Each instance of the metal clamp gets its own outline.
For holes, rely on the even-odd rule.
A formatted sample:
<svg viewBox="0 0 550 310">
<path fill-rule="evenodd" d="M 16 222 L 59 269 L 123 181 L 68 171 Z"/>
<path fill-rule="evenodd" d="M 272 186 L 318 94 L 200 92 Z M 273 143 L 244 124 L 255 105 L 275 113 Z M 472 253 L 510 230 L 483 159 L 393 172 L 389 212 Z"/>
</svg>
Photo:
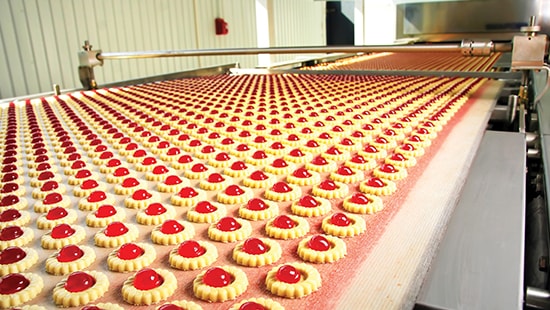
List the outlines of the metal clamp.
<svg viewBox="0 0 550 310">
<path fill-rule="evenodd" d="M 483 41 L 475 41 L 468 39 L 464 39 L 466 40 L 462 40 L 460 47 L 461 47 L 461 53 L 465 56 L 490 56 L 494 50 L 494 46 L 493 42 L 489 40 Z"/>
</svg>

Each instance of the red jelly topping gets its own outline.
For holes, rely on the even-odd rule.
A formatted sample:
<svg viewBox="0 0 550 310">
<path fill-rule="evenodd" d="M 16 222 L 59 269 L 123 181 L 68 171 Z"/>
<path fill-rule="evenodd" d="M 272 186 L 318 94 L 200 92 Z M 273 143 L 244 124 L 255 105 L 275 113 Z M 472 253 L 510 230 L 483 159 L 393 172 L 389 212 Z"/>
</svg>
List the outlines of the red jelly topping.
<svg viewBox="0 0 550 310">
<path fill-rule="evenodd" d="M 246 206 L 247 209 L 255 211 L 259 211 L 267 209 L 269 207 L 262 199 L 256 198 L 254 198 L 249 200 Z"/>
<path fill-rule="evenodd" d="M 261 150 L 257 150 L 259 151 L 253 152 L 255 153 L 251 156 L 255 159 L 263 159 L 267 158 L 267 154 L 263 151 Z"/>
<path fill-rule="evenodd" d="M 385 186 L 384 182 L 380 179 L 376 177 L 374 177 L 367 180 L 367 185 L 372 187 L 376 187 L 380 188 Z"/>
<path fill-rule="evenodd" d="M 389 164 L 382 164 L 379 169 L 380 169 L 380 171 L 387 173 L 396 173 L 397 171 L 397 170 L 393 165 Z"/>
<path fill-rule="evenodd" d="M 48 205 L 50 205 L 58 203 L 62 201 L 63 200 L 63 196 L 59 193 L 55 192 L 54 193 L 50 193 L 44 198 L 43 203 L 43 204 Z"/>
<path fill-rule="evenodd" d="M 361 193 L 354 193 L 350 199 L 351 202 L 357 204 L 368 204 L 370 201 L 368 197 L 365 194 Z"/>
<path fill-rule="evenodd" d="M 198 173 L 207 171 L 208 169 L 204 164 L 200 163 L 193 165 L 191 169 L 193 172 Z"/>
<path fill-rule="evenodd" d="M 269 178 L 268 177 L 263 171 L 259 170 L 255 171 L 250 175 L 250 177 L 251 179 L 257 181 L 265 180 Z"/>
<path fill-rule="evenodd" d="M 216 223 L 216 228 L 222 231 L 228 232 L 231 231 L 235 231 L 241 228 L 241 224 L 237 222 L 235 218 L 231 217 L 225 217 L 221 219 Z"/>
<path fill-rule="evenodd" d="M 2 188 L 1 193 L 5 194 L 14 192 L 14 191 L 18 190 L 19 186 L 17 183 L 5 183 Z"/>
<path fill-rule="evenodd" d="M 168 210 L 160 203 L 152 203 L 146 208 L 144 212 L 148 215 L 151 216 L 155 216 L 160 215 L 166 212 Z"/>
<path fill-rule="evenodd" d="M 225 193 L 228 195 L 233 196 L 238 196 L 244 194 L 245 192 L 242 188 L 237 185 L 230 185 L 225 189 Z"/>
<path fill-rule="evenodd" d="M 273 221 L 273 225 L 278 228 L 285 229 L 290 229 L 295 227 L 297 225 L 296 224 L 289 216 L 285 215 L 278 215 Z"/>
<path fill-rule="evenodd" d="M 207 201 L 200 201 L 195 207 L 195 211 L 199 213 L 203 213 L 203 214 L 215 212 L 217 209 L 216 207 L 209 202 Z"/>
<path fill-rule="evenodd" d="M 233 170 L 240 171 L 248 169 L 247 168 L 247 164 L 242 161 L 236 161 L 231 165 L 231 169 Z"/>
<path fill-rule="evenodd" d="M 251 149 L 247 146 L 249 145 L 243 144 L 241 144 L 237 146 L 236 150 L 240 152 L 242 152 L 250 150 Z"/>
<path fill-rule="evenodd" d="M 283 159 L 277 158 L 279 159 L 275 159 L 272 164 L 273 167 L 280 168 L 288 167 L 288 166 L 287 162 Z"/>
<path fill-rule="evenodd" d="M 40 173 L 38 177 L 38 180 L 43 181 L 51 179 L 55 177 L 54 173 L 50 171 L 43 171 L 45 172 Z"/>
<path fill-rule="evenodd" d="M 319 184 L 319 188 L 320 188 L 324 190 L 334 190 L 338 188 L 334 181 L 330 180 L 325 180 Z"/>
<path fill-rule="evenodd" d="M 21 214 L 18 210 L 14 209 L 9 209 L 0 213 L 0 222 L 7 222 L 12 221 L 20 217 L 21 215 Z"/>
<path fill-rule="evenodd" d="M 352 157 L 351 161 L 355 163 L 362 164 L 366 163 L 367 162 L 363 156 L 359 155 L 356 155 Z"/>
<path fill-rule="evenodd" d="M 18 247 L 14 246 L 5 249 L 1 252 L 0 253 L 0 264 L 4 265 L 11 264 L 21 261 L 22 259 L 26 257 L 26 252 L 22 249 Z"/>
<path fill-rule="evenodd" d="M 117 253 L 117 257 L 123 260 L 131 260 L 139 257 L 144 254 L 144 250 L 139 246 L 134 243 L 127 243 L 122 245 L 119 249 Z"/>
<path fill-rule="evenodd" d="M 193 188 L 189 187 L 185 187 L 180 190 L 178 194 L 181 198 L 190 198 L 195 197 L 199 194 Z"/>
<path fill-rule="evenodd" d="M 203 278 L 203 282 L 208 285 L 214 287 L 223 287 L 229 285 L 233 280 L 231 274 L 226 271 L 223 269 L 218 267 L 214 267 L 206 271 Z"/>
<path fill-rule="evenodd" d="M 217 173 L 213 173 L 209 175 L 207 180 L 211 183 L 219 183 L 224 181 L 225 179 L 221 174 Z"/>
<path fill-rule="evenodd" d="M 324 158 L 322 156 L 318 156 L 314 158 L 311 162 L 312 164 L 317 165 L 324 165 L 328 164 L 328 161 Z"/>
<path fill-rule="evenodd" d="M 59 188 L 59 184 L 55 181 L 47 181 L 41 186 L 40 190 L 44 192 L 46 192 L 54 190 L 58 188 Z"/>
<path fill-rule="evenodd" d="M 139 185 L 140 183 L 136 178 L 130 177 L 131 178 L 127 178 L 121 183 L 122 187 L 127 188 L 129 188 L 134 187 Z"/>
<path fill-rule="evenodd" d="M 262 305 L 258 303 L 251 301 L 250 301 L 243 303 L 239 308 L 239 310 L 265 310 L 266 308 Z"/>
<path fill-rule="evenodd" d="M 104 233 L 107 237 L 115 237 L 120 236 L 128 232 L 129 230 L 127 226 L 121 222 L 115 222 L 111 223 L 105 228 Z"/>
<path fill-rule="evenodd" d="M 175 234 L 180 232 L 184 230 L 184 226 L 175 220 L 166 220 L 162 225 L 160 229 L 161 232 L 165 234 Z"/>
<path fill-rule="evenodd" d="M 130 174 L 130 170 L 125 167 L 119 167 L 113 172 L 113 176 L 118 177 L 126 176 Z"/>
<path fill-rule="evenodd" d="M 292 174 L 294 177 L 301 178 L 308 178 L 312 176 L 312 175 L 307 169 L 303 168 L 299 168 L 292 173 Z"/>
<path fill-rule="evenodd" d="M 377 137 L 375 140 L 376 143 L 383 144 L 387 144 L 389 143 L 388 140 L 383 137 Z"/>
<path fill-rule="evenodd" d="M 76 231 L 70 225 L 66 224 L 59 224 L 53 228 L 52 229 L 51 233 L 51 237 L 55 239 L 60 239 L 72 236 Z"/>
<path fill-rule="evenodd" d="M 326 151 L 327 154 L 334 155 L 338 155 L 343 153 L 336 147 L 332 147 L 330 148 Z"/>
<path fill-rule="evenodd" d="M 84 251 L 78 246 L 73 244 L 69 244 L 69 245 L 64 246 L 59 252 L 56 257 L 58 261 L 63 263 L 66 262 L 72 262 L 84 256 Z"/>
<path fill-rule="evenodd" d="M 95 188 L 99 186 L 98 182 L 96 180 L 90 179 L 85 181 L 80 185 L 81 189 L 86 190 Z"/>
<path fill-rule="evenodd" d="M 188 240 L 181 243 L 178 248 L 178 254 L 182 256 L 183 257 L 189 258 L 193 258 L 201 256 L 205 254 L 206 253 L 206 249 L 202 247 L 199 243 L 193 240 Z"/>
<path fill-rule="evenodd" d="M 116 214 L 116 210 L 114 206 L 110 205 L 102 205 L 94 213 L 97 218 L 104 218 L 109 217 L 115 214 Z"/>
<path fill-rule="evenodd" d="M 292 191 L 292 189 L 287 183 L 283 182 L 278 182 L 273 185 L 272 190 L 278 193 L 287 193 Z"/>
<path fill-rule="evenodd" d="M 89 274 L 81 271 L 77 271 L 71 274 L 70 274 L 65 283 L 64 287 L 67 291 L 75 293 L 84 291 L 90 288 L 95 285 L 96 281 L 94 277 Z"/>
<path fill-rule="evenodd" d="M 152 196 L 153 195 L 146 190 L 144 189 L 139 189 L 132 194 L 132 199 L 137 200 L 143 200 L 150 199 Z"/>
<path fill-rule="evenodd" d="M 308 241 L 307 246 L 310 248 L 317 251 L 326 251 L 330 249 L 331 248 L 331 244 L 330 243 L 324 236 L 320 235 L 315 235 L 311 237 L 312 238 Z"/>
<path fill-rule="evenodd" d="M 363 150 L 368 153 L 377 153 L 378 151 L 375 147 L 371 145 L 366 145 L 368 146 L 365 146 Z"/>
<path fill-rule="evenodd" d="M 391 156 L 391 158 L 392 160 L 397 161 L 405 161 L 407 160 L 402 154 L 396 153 Z"/>
<path fill-rule="evenodd" d="M 157 162 L 156 158 L 152 157 L 147 157 L 142 160 L 142 165 L 152 165 L 157 163 Z"/>
<path fill-rule="evenodd" d="M 248 254 L 257 255 L 266 253 L 268 250 L 268 248 L 265 243 L 261 240 L 257 238 L 250 238 L 246 240 L 245 240 L 242 247 L 242 250 Z"/>
<path fill-rule="evenodd" d="M 164 183 L 167 185 L 177 185 L 182 183 L 182 179 L 175 175 L 171 175 L 167 177 Z"/>
<path fill-rule="evenodd" d="M 66 216 L 67 216 L 68 213 L 66 209 L 62 207 L 54 207 L 48 211 L 46 215 L 46 219 L 51 220 L 55 220 L 60 219 Z"/>
<path fill-rule="evenodd" d="M 400 148 L 405 151 L 414 151 L 415 149 L 413 145 L 409 144 L 405 144 L 400 147 Z"/>
<path fill-rule="evenodd" d="M 306 146 L 311 148 L 315 148 L 321 146 L 314 140 L 309 140 L 308 142 L 307 140 Z"/>
<path fill-rule="evenodd" d="M 346 166 L 340 166 L 337 171 L 338 174 L 346 176 L 349 176 L 354 174 L 354 171 L 350 168 Z"/>
<path fill-rule="evenodd" d="M 87 165 L 86 164 L 84 161 L 80 160 L 77 160 L 72 163 L 71 168 L 76 170 L 79 169 L 83 168 Z"/>
<path fill-rule="evenodd" d="M 159 165 L 155 167 L 154 168 L 152 172 L 154 173 L 152 174 L 158 174 L 156 175 L 163 174 L 164 174 L 168 172 L 169 171 L 166 166 L 162 165 Z"/>
<path fill-rule="evenodd" d="M 31 283 L 28 279 L 22 275 L 18 273 L 11 273 L 13 274 L 8 274 L 0 278 L 0 294 L 5 295 L 14 294 L 26 288 Z"/>
<path fill-rule="evenodd" d="M 422 142 L 422 139 L 419 137 L 415 135 L 412 136 L 408 139 L 413 142 Z"/>
<path fill-rule="evenodd" d="M 181 156 L 178 159 L 178 163 L 183 163 L 181 164 L 189 163 L 193 161 L 193 158 L 189 155 L 186 154 Z"/>
<path fill-rule="evenodd" d="M 282 265 L 278 270 L 276 274 L 276 278 L 280 281 L 291 284 L 296 283 L 300 281 L 301 275 L 299 271 L 294 267 L 290 265 Z"/>
<path fill-rule="evenodd" d="M 106 199 L 107 197 L 106 193 L 102 191 L 95 191 L 91 193 L 87 199 L 88 202 L 93 203 L 102 201 Z"/>
<path fill-rule="evenodd" d="M 310 195 L 305 195 L 299 200 L 298 204 L 301 206 L 311 208 L 316 207 L 320 205 L 318 201 L 313 197 Z"/>
<path fill-rule="evenodd" d="M 331 224 L 342 227 L 349 226 L 351 223 L 350 219 L 343 213 L 336 213 L 331 216 L 330 221 Z"/>
</svg>

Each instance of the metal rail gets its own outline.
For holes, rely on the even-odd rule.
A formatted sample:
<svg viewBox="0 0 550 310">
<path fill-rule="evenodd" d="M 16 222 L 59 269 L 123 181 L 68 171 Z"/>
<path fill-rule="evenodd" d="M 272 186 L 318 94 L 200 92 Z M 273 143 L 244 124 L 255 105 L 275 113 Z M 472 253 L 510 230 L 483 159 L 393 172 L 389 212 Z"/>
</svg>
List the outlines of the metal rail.
<svg viewBox="0 0 550 310">
<path fill-rule="evenodd" d="M 235 55 L 277 54 L 300 53 L 359 53 L 382 52 L 454 52 L 463 53 L 473 47 L 463 43 L 459 44 L 410 45 L 375 45 L 371 46 L 367 45 L 357 46 L 318 46 L 294 47 L 245 48 L 209 49 L 187 50 L 168 50 L 146 51 L 124 52 L 101 52 L 96 55 L 97 59 L 101 61 L 109 59 L 112 60 L 167 57 L 198 56 Z M 474 48 L 482 48 L 487 49 L 491 52 L 508 52 L 512 50 L 511 44 L 507 43 L 491 43 L 490 46 L 486 45 L 482 46 L 474 46 Z"/>
</svg>

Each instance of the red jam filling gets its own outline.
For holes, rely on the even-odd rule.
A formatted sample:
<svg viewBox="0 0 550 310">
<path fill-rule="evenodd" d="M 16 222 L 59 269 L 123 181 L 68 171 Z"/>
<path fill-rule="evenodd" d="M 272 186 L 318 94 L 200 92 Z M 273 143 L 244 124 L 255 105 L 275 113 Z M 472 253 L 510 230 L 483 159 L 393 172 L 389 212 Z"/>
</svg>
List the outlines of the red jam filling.
<svg viewBox="0 0 550 310">
<path fill-rule="evenodd" d="M 395 161 L 405 161 L 407 160 L 403 155 L 399 153 L 394 153 L 396 154 L 393 154 L 390 158 Z"/>
<path fill-rule="evenodd" d="M 247 209 L 255 211 L 259 211 L 264 210 L 268 208 L 268 206 L 262 199 L 256 198 L 254 198 L 249 200 L 246 206 Z"/>
<path fill-rule="evenodd" d="M 139 246 L 134 243 L 127 243 L 122 245 L 119 249 L 117 253 L 117 257 L 123 260 L 130 260 L 135 259 L 143 255 L 145 251 Z"/>
<path fill-rule="evenodd" d="M 375 187 L 380 188 L 385 186 L 385 184 L 380 178 L 374 177 L 367 180 L 367 185 L 371 187 Z"/>
<path fill-rule="evenodd" d="M 106 218 L 114 215 L 115 213 L 116 215 L 116 210 L 114 206 L 110 205 L 102 205 L 94 213 L 97 218 Z"/>
<path fill-rule="evenodd" d="M 307 169 L 303 168 L 299 168 L 292 173 L 292 174 L 294 177 L 301 178 L 308 178 L 312 176 L 312 175 Z"/>
<path fill-rule="evenodd" d="M 262 171 L 260 170 L 256 170 L 258 171 L 254 171 L 250 176 L 251 179 L 256 181 L 260 181 L 268 179 L 268 176 Z"/>
<path fill-rule="evenodd" d="M 182 198 L 192 198 L 198 196 L 198 192 L 196 191 L 191 187 L 187 187 L 183 188 L 179 191 L 178 196 Z"/>
<path fill-rule="evenodd" d="M 236 161 L 231 165 L 231 169 L 234 170 L 239 171 L 246 170 L 248 168 L 246 164 L 242 161 Z"/>
<path fill-rule="evenodd" d="M 196 173 L 204 172 L 208 170 L 208 169 L 204 164 L 200 163 L 199 163 L 192 166 L 191 171 L 195 172 Z"/>
<path fill-rule="evenodd" d="M 20 201 L 17 195 L 8 195 L 3 197 L 2 198 L 0 202 L 0 206 L 5 207 L 11 206 L 16 204 Z"/>
<path fill-rule="evenodd" d="M 12 246 L 5 249 L 1 252 L 0 253 L 0 264 L 3 265 L 12 264 L 20 261 L 25 258 L 27 254 L 24 250 L 20 248 L 15 246 Z"/>
<path fill-rule="evenodd" d="M 159 175 L 167 173 L 169 171 L 167 167 L 163 165 L 159 165 L 155 167 L 154 168 L 152 172 L 153 172 L 153 174 Z"/>
<path fill-rule="evenodd" d="M 51 220 L 57 220 L 62 218 L 68 215 L 68 213 L 66 209 L 62 207 L 54 207 L 48 211 L 46 215 L 46 219 Z"/>
<path fill-rule="evenodd" d="M 243 144 L 241 144 L 236 147 L 236 149 L 237 151 L 242 152 L 248 151 L 251 149 L 247 146 L 249 145 Z"/>
<path fill-rule="evenodd" d="M 218 267 L 214 267 L 206 271 L 203 278 L 203 282 L 208 285 L 214 287 L 223 287 L 229 285 L 233 280 L 231 274 L 226 271 L 223 269 Z"/>
<path fill-rule="evenodd" d="M 278 158 L 273 161 L 272 166 L 276 168 L 283 168 L 288 167 L 288 163 L 283 159 Z"/>
<path fill-rule="evenodd" d="M 328 161 L 324 158 L 321 156 L 316 156 L 311 162 L 312 164 L 320 166 L 323 165 L 327 165 L 328 163 Z"/>
<path fill-rule="evenodd" d="M 55 177 L 54 173 L 50 171 L 45 171 L 41 173 L 40 173 L 37 180 L 44 181 L 51 179 Z"/>
<path fill-rule="evenodd" d="M 140 183 L 136 178 L 130 177 L 131 178 L 127 178 L 121 183 L 122 187 L 127 188 L 135 187 L 136 186 L 140 185 Z"/>
<path fill-rule="evenodd" d="M 389 164 L 382 164 L 379 169 L 380 169 L 380 171 L 387 173 L 396 173 L 397 171 L 397 170 L 393 165 Z"/>
<path fill-rule="evenodd" d="M 139 201 L 150 199 L 153 195 L 146 190 L 144 189 L 139 189 L 132 194 L 132 199 Z"/>
<path fill-rule="evenodd" d="M 224 181 L 225 179 L 221 174 L 217 173 L 213 173 L 208 176 L 207 181 L 211 183 L 219 183 Z"/>
<path fill-rule="evenodd" d="M 320 204 L 315 198 L 310 195 L 304 195 L 298 202 L 298 204 L 303 207 L 311 208 L 319 206 Z"/>
<path fill-rule="evenodd" d="M 330 219 L 330 223 L 337 226 L 344 227 L 349 226 L 351 223 L 350 219 L 344 214 L 342 213 L 336 213 L 332 215 Z"/>
<path fill-rule="evenodd" d="M 330 180 L 325 180 L 319 184 L 319 188 L 325 190 L 334 190 L 338 189 L 338 187 L 334 181 Z"/>
<path fill-rule="evenodd" d="M 365 194 L 361 193 L 356 193 L 351 196 L 350 200 L 352 203 L 365 205 L 369 203 L 370 201 L 368 197 Z"/>
<path fill-rule="evenodd" d="M 78 161 L 74 161 L 71 166 L 72 169 L 76 170 L 86 167 L 86 163 L 85 162 L 81 160 L 76 160 Z"/>
<path fill-rule="evenodd" d="M 165 234 L 175 234 L 180 232 L 184 230 L 185 228 L 184 226 L 175 220 L 166 220 L 162 225 L 160 229 L 161 232 Z"/>
<path fill-rule="evenodd" d="M 290 155 L 294 157 L 303 157 L 305 154 L 299 149 L 297 148 L 292 150 L 289 152 L 289 156 Z"/>
<path fill-rule="evenodd" d="M 119 167 L 113 172 L 113 176 L 116 177 L 121 177 L 129 175 L 130 173 L 129 169 L 128 169 L 125 167 Z"/>
<path fill-rule="evenodd" d="M 98 187 L 99 185 L 99 184 L 96 180 L 90 179 L 85 181 L 80 185 L 81 189 L 86 190 L 92 189 Z"/>
<path fill-rule="evenodd" d="M 9 209 L 0 213 L 0 222 L 7 222 L 15 220 L 21 217 L 21 213 L 18 210 L 14 209 Z"/>
<path fill-rule="evenodd" d="M 318 251 L 326 251 L 330 249 L 331 245 L 329 241 L 324 236 L 320 235 L 315 235 L 311 237 L 311 239 L 307 242 L 307 246 L 312 249 Z"/>
<path fill-rule="evenodd" d="M 5 183 L 2 188 L 1 191 L 2 195 L 3 194 L 11 193 L 18 190 L 19 189 L 19 185 L 16 183 Z"/>
<path fill-rule="evenodd" d="M 129 230 L 127 226 L 121 222 L 115 222 L 111 223 L 105 228 L 104 233 L 107 237 L 115 237 L 120 236 L 128 232 Z"/>
<path fill-rule="evenodd" d="M 157 162 L 157 160 L 153 157 L 147 157 L 143 159 L 141 163 L 146 166 L 156 164 Z"/>
<path fill-rule="evenodd" d="M 73 293 L 85 291 L 95 285 L 96 281 L 94 277 L 89 274 L 81 271 L 77 271 L 68 276 L 64 288 L 68 291 Z"/>
<path fill-rule="evenodd" d="M 243 244 L 242 249 L 246 253 L 254 255 L 258 255 L 266 253 L 268 249 L 267 245 L 261 240 L 257 238 L 250 238 L 246 240 L 245 240 Z"/>
<path fill-rule="evenodd" d="M 223 152 L 220 153 L 219 153 L 215 156 L 215 160 L 218 161 L 226 161 L 230 159 L 230 157 L 227 153 Z"/>
<path fill-rule="evenodd" d="M 148 215 L 151 216 L 157 216 L 165 213 L 168 210 L 160 203 L 152 203 L 146 208 L 144 212 Z"/>
<path fill-rule="evenodd" d="M 203 255 L 206 253 L 206 249 L 202 247 L 199 243 L 193 240 L 188 240 L 181 243 L 178 248 L 178 254 L 183 257 L 190 258 L 195 258 Z"/>
<path fill-rule="evenodd" d="M 225 217 L 221 219 L 216 223 L 216 228 L 219 230 L 226 232 L 235 231 L 241 228 L 241 224 L 237 222 L 236 218 L 230 217 Z"/>
<path fill-rule="evenodd" d="M 400 148 L 405 151 L 414 151 L 415 149 L 413 145 L 409 144 L 405 144 L 400 147 Z"/>
<path fill-rule="evenodd" d="M 193 158 L 189 155 L 185 154 L 185 155 L 180 156 L 178 160 L 178 163 L 184 164 L 189 163 L 193 161 Z"/>
<path fill-rule="evenodd" d="M 259 150 L 255 152 L 254 153 L 252 156 L 253 158 L 258 160 L 265 159 L 268 157 L 266 153 L 264 151 L 260 150 Z"/>
<path fill-rule="evenodd" d="M 84 252 L 81 248 L 76 245 L 72 244 L 71 244 L 64 246 L 59 252 L 56 257 L 58 261 L 63 263 L 68 262 L 72 262 L 84 256 Z"/>
<path fill-rule="evenodd" d="M 242 188 L 237 185 L 231 185 L 227 187 L 225 191 L 226 194 L 232 196 L 238 196 L 244 194 L 245 192 Z"/>
<path fill-rule="evenodd" d="M 296 222 L 293 221 L 289 216 L 285 215 L 279 215 L 272 222 L 275 227 L 283 229 L 291 229 L 295 227 L 296 226 Z"/>
<path fill-rule="evenodd" d="M 368 146 L 365 146 L 363 150 L 368 153 L 376 153 L 378 152 L 377 148 L 371 145 L 366 145 Z"/>
<path fill-rule="evenodd" d="M 294 267 L 290 265 L 283 265 L 277 270 L 276 277 L 279 281 L 287 283 L 292 284 L 299 282 L 301 278 L 301 275 L 299 271 Z"/>
<path fill-rule="evenodd" d="M 40 190 L 44 192 L 46 192 L 54 190 L 58 188 L 59 188 L 59 184 L 55 181 L 47 181 L 41 186 Z"/>
<path fill-rule="evenodd" d="M 21 291 L 30 285 L 30 281 L 22 275 L 18 273 L 11 273 L 0 278 L 0 294 L 4 295 L 8 295 L 17 293 L 17 292 Z"/>
<path fill-rule="evenodd" d="M 343 153 L 336 147 L 332 147 L 330 148 L 326 151 L 327 154 L 334 155 L 339 155 Z"/>
<path fill-rule="evenodd" d="M 167 177 L 164 183 L 167 185 L 177 185 L 182 183 L 183 182 L 182 179 L 175 175 L 172 175 Z"/>
<path fill-rule="evenodd" d="M 272 188 L 273 191 L 279 193 L 287 193 L 292 191 L 292 187 L 290 187 L 287 183 L 283 182 L 278 182 L 274 184 Z"/>
<path fill-rule="evenodd" d="M 50 205 L 58 203 L 62 201 L 63 200 L 63 196 L 59 193 L 56 192 L 52 193 L 51 193 L 46 196 L 43 201 L 43 204 L 48 205 Z"/>
<path fill-rule="evenodd" d="M 346 166 L 340 166 L 337 171 L 338 174 L 345 176 L 349 176 L 355 174 L 353 170 L 350 168 Z"/>
<path fill-rule="evenodd" d="M 52 229 L 51 233 L 51 237 L 55 239 L 60 239 L 69 237 L 73 235 L 76 231 L 70 225 L 66 224 L 63 223 L 58 225 L 53 228 Z"/>
</svg>

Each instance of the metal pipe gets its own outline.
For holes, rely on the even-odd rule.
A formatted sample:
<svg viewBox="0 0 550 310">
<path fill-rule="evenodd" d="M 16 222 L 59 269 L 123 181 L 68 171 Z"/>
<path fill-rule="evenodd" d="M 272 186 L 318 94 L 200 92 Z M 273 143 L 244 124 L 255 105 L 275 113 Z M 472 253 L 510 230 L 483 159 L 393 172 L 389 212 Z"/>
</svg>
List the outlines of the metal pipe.
<svg viewBox="0 0 550 310">
<path fill-rule="evenodd" d="M 167 50 L 124 52 L 107 52 L 98 54 L 97 59 L 101 60 L 114 59 L 158 58 L 163 57 L 200 56 L 231 55 L 279 54 L 298 53 L 355 53 L 378 52 L 462 52 L 464 48 L 459 44 L 436 44 L 432 45 L 395 45 L 373 46 L 320 46 L 298 47 L 281 47 L 259 48 L 238 48 L 216 49 L 180 50 L 175 50 L 171 51 Z M 507 43 L 498 43 L 493 45 L 492 52 L 504 52 L 511 51 L 511 44 Z"/>
<path fill-rule="evenodd" d="M 527 306 L 533 307 L 541 309 L 546 309 L 550 308 L 550 293 L 547 291 L 542 289 L 531 287 L 527 287 L 525 301 Z"/>
</svg>

